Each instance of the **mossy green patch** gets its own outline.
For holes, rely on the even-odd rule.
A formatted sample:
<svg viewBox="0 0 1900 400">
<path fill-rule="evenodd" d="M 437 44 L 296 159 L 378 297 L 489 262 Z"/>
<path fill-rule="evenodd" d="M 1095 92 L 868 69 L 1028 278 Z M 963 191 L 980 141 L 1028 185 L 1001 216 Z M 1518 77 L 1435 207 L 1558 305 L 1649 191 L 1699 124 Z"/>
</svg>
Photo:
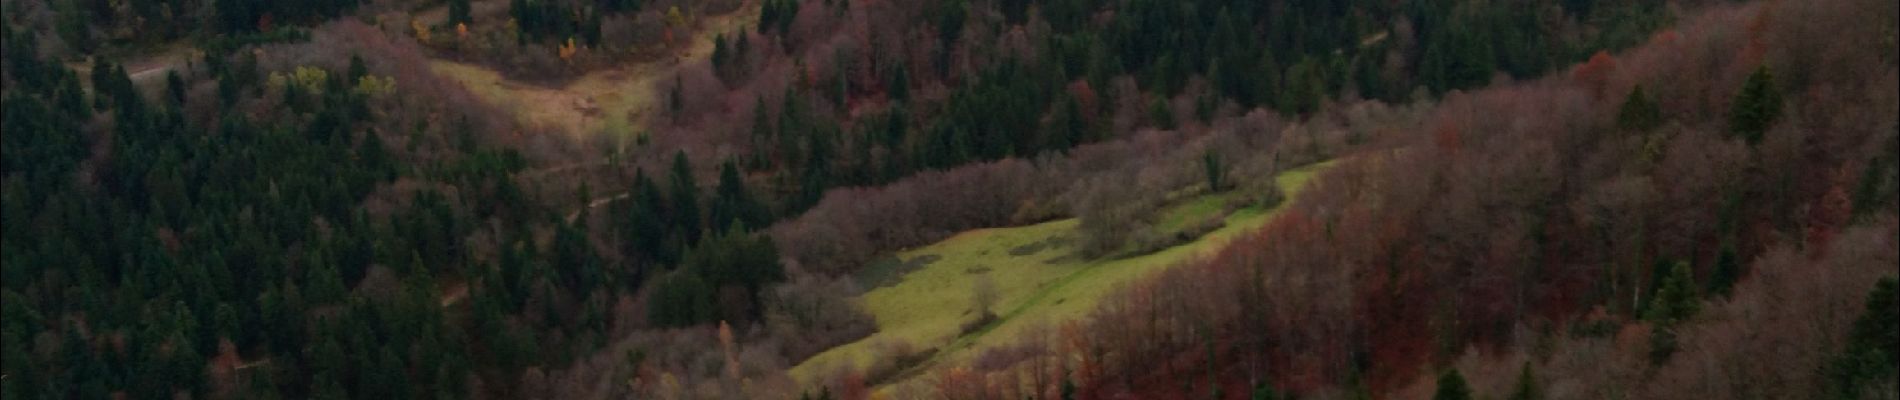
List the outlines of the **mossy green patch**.
<svg viewBox="0 0 1900 400">
<path fill-rule="evenodd" d="M 897 257 L 904 260 L 932 255 L 942 258 L 904 274 L 897 283 L 872 289 L 859 298 L 877 320 L 879 331 L 870 337 L 825 351 L 793 368 L 790 375 L 802 382 L 812 382 L 825 372 L 843 365 L 868 366 L 877 358 L 897 356 L 877 353 L 882 343 L 905 342 L 917 351 L 936 349 L 937 353 L 914 368 L 924 369 L 946 361 L 963 361 L 990 346 L 1007 344 L 1036 325 L 1049 325 L 1085 316 L 1103 295 L 1165 267 L 1212 253 L 1236 236 L 1264 225 L 1278 210 L 1241 207 L 1225 217 L 1225 226 L 1186 244 L 1143 255 L 1116 259 L 1087 259 L 1073 255 L 1072 241 L 1078 221 L 1067 219 L 1026 226 L 970 230 L 922 248 L 901 252 Z M 1224 212 L 1230 192 L 1191 199 L 1163 210 L 1159 228 L 1188 226 Z M 981 276 L 988 276 L 997 287 L 996 321 L 962 335 L 963 324 L 975 318 L 972 286 Z M 1324 163 L 1284 172 L 1275 179 L 1291 200 L 1313 173 L 1331 164 Z M 903 374 L 899 380 L 915 380 L 924 374 Z"/>
<path fill-rule="evenodd" d="M 1164 210 L 1159 217 L 1154 228 L 1158 233 L 1172 234 L 1221 215 L 1227 208 L 1235 193 L 1231 191 L 1215 193 L 1192 198 Z"/>
</svg>

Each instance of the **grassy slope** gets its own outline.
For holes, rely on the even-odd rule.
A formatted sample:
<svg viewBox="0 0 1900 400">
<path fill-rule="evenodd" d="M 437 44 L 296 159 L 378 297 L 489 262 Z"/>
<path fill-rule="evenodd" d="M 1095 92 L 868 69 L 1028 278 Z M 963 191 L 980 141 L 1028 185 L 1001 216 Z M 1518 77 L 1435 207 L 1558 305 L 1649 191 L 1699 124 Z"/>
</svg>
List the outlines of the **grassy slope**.
<svg viewBox="0 0 1900 400">
<path fill-rule="evenodd" d="M 733 13 L 706 17 L 697 22 L 692 43 L 676 52 L 677 57 L 631 63 L 617 67 L 590 72 L 558 88 L 513 81 L 484 66 L 441 59 L 433 60 L 430 67 L 439 74 L 461 83 L 482 98 L 504 109 L 514 110 L 523 122 L 559 128 L 578 138 L 588 137 L 601 132 L 630 136 L 645 124 L 645 118 L 658 114 L 661 83 L 669 86 L 679 67 L 701 61 L 711 55 L 714 33 L 733 31 L 748 23 L 756 23 L 759 7 L 746 6 Z M 598 109 L 593 111 L 584 110 L 584 105 Z"/>
<path fill-rule="evenodd" d="M 830 370 L 843 365 L 865 366 L 881 355 L 877 350 L 886 342 L 905 341 L 918 350 L 937 348 L 942 350 L 921 367 L 948 361 L 963 361 L 988 347 L 1010 343 L 1015 336 L 1036 325 L 1049 325 L 1083 316 L 1094 308 L 1096 301 L 1116 287 L 1157 270 L 1221 248 L 1232 237 L 1263 225 L 1278 210 L 1240 209 L 1227 217 L 1226 226 L 1188 244 L 1137 257 L 1108 260 L 1083 260 L 1070 255 L 1072 248 L 1065 240 L 1075 238 L 1076 219 L 1067 219 L 1028 226 L 971 230 L 922 248 L 902 252 L 897 256 L 906 260 L 934 255 L 943 257 L 903 276 L 896 284 L 870 290 L 860 298 L 868 311 L 877 318 L 879 332 L 862 340 L 827 350 L 792 369 L 792 376 L 802 382 L 812 382 Z M 961 323 L 974 319 L 971 287 L 979 274 L 989 274 L 1000 294 L 995 311 L 1002 319 L 969 335 L 958 336 Z M 1195 198 L 1164 211 L 1163 226 L 1172 221 L 1194 221 L 1219 213 L 1227 194 Z M 1292 197 L 1313 173 L 1329 163 L 1289 171 L 1278 176 L 1277 183 Z M 1014 256 L 1010 250 L 1039 243 L 1056 243 L 1033 253 Z"/>
</svg>

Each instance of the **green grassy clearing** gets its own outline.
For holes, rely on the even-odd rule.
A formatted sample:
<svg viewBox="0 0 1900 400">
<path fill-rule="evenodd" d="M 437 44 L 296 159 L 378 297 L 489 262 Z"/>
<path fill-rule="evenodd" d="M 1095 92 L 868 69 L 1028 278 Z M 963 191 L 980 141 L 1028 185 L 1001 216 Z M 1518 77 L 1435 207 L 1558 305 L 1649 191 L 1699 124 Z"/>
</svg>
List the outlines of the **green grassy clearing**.
<svg viewBox="0 0 1900 400">
<path fill-rule="evenodd" d="M 1181 231 L 1203 221 L 1221 214 L 1226 208 L 1230 200 L 1238 194 L 1232 191 L 1205 195 L 1189 199 L 1163 211 L 1156 222 L 1154 229 L 1162 233 L 1171 233 Z"/>
<path fill-rule="evenodd" d="M 869 291 L 860 298 L 868 312 L 876 317 L 880 331 L 870 337 L 823 352 L 793 368 L 790 374 L 801 382 L 812 382 L 840 365 L 868 366 L 879 357 L 890 357 L 879 353 L 886 343 L 906 342 L 916 351 L 939 349 L 938 353 L 923 362 L 920 368 L 947 361 L 962 361 L 991 346 L 1006 344 L 1035 325 L 1049 325 L 1083 316 L 1095 308 L 1096 301 L 1119 285 L 1134 281 L 1154 271 L 1219 249 L 1234 236 L 1262 226 L 1280 209 L 1242 208 L 1225 217 L 1226 226 L 1189 243 L 1146 255 L 1117 259 L 1084 260 L 1072 255 L 1077 219 L 1067 219 L 1026 226 L 971 230 L 922 248 L 899 252 L 898 259 L 940 258 L 914 269 L 884 287 L 865 286 Z M 1165 209 L 1158 227 L 1170 231 L 1221 213 L 1231 192 L 1194 198 Z M 967 335 L 960 335 L 963 322 L 975 319 L 972 287 L 978 276 L 986 274 L 994 281 L 999 294 L 994 311 L 1000 319 Z M 1314 173 L 1331 162 L 1288 171 L 1275 178 L 1291 199 Z M 901 380 L 915 380 L 928 375 L 912 375 Z M 891 277 L 879 277 L 880 282 L 892 282 Z"/>
</svg>

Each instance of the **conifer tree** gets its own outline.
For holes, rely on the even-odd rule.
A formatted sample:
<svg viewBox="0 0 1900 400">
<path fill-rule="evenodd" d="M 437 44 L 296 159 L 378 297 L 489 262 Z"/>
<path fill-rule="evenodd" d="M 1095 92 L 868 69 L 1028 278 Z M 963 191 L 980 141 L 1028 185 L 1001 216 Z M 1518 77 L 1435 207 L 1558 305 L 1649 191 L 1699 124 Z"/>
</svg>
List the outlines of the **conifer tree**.
<svg viewBox="0 0 1900 400">
<path fill-rule="evenodd" d="M 1518 378 L 1509 400 L 1540 400 L 1544 398 L 1542 390 L 1536 380 L 1531 364 L 1528 361 L 1522 364 Z"/>
<path fill-rule="evenodd" d="M 1453 368 L 1446 371 L 1437 379 L 1437 388 L 1433 397 L 1434 400 L 1468 400 L 1472 399 L 1472 393 L 1465 379 L 1457 369 Z"/>
<path fill-rule="evenodd" d="M 1724 296 L 1728 295 L 1742 274 L 1738 251 L 1733 243 L 1724 243 L 1719 252 L 1710 278 L 1709 293 Z"/>
<path fill-rule="evenodd" d="M 1617 122 L 1619 128 L 1630 131 L 1647 131 L 1653 129 L 1661 124 L 1662 118 L 1661 112 L 1657 104 L 1647 96 L 1641 85 L 1637 85 L 1629 94 L 1619 111 Z"/>
<path fill-rule="evenodd" d="M 1889 276 L 1878 281 L 1868 297 L 1863 314 L 1855 321 L 1845 349 L 1824 367 L 1827 383 L 1827 397 L 1837 399 L 1861 399 L 1871 391 L 1887 390 L 1886 395 L 1892 395 L 1896 374 L 1900 374 L 1900 297 L 1900 293 L 1896 293 L 1896 278 Z"/>
<path fill-rule="evenodd" d="M 697 243 L 702 227 L 699 205 L 697 184 L 687 157 L 683 150 L 675 154 L 670 173 L 670 215 L 673 219 L 672 230 L 684 235 L 686 245 Z"/>
<path fill-rule="evenodd" d="M 452 26 L 458 24 L 472 23 L 470 0 L 449 0 L 448 5 L 448 19 L 447 24 Z"/>
<path fill-rule="evenodd" d="M 1650 341 L 1650 362 L 1659 364 L 1668 360 L 1679 347 L 1676 329 L 1679 324 L 1691 317 L 1699 310 L 1700 303 L 1689 265 L 1685 262 L 1677 262 L 1671 267 L 1668 275 L 1662 280 L 1644 316 L 1653 323 Z"/>
<path fill-rule="evenodd" d="M 721 165 L 719 181 L 710 209 L 709 227 L 721 232 L 731 227 L 739 227 L 747 231 L 760 229 L 769 223 L 770 215 L 757 201 L 745 186 L 744 179 L 735 161 L 729 160 Z"/>
<path fill-rule="evenodd" d="M 1743 138 L 1751 144 L 1759 143 L 1765 133 L 1780 117 L 1782 110 L 1782 95 L 1775 85 L 1773 76 L 1767 66 L 1762 66 L 1749 76 L 1744 86 L 1733 102 L 1729 119 L 1730 129 L 1732 133 Z"/>
</svg>

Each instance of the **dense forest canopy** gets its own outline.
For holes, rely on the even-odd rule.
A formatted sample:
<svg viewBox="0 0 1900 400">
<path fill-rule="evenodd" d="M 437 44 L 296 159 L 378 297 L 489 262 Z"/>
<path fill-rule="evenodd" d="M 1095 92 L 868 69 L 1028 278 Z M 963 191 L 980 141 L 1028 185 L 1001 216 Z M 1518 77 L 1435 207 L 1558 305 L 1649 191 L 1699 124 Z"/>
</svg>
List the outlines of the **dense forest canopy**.
<svg viewBox="0 0 1900 400">
<path fill-rule="evenodd" d="M 1881 1 L 1275 0 L 508 0 L 5 0 L 0 34 L 0 394 L 7 398 L 867 398 L 873 394 L 903 398 L 1682 397 L 1876 398 L 1895 389 L 1894 311 L 1900 135 L 1895 4 Z M 911 350 L 811 379 L 786 372 L 816 354 L 865 338 L 882 327 L 862 305 L 868 275 L 906 268 L 893 254 L 972 230 L 1076 219 L 1075 257 L 1109 261 L 1192 243 L 1223 221 L 1169 222 L 1164 210 L 1196 196 L 1221 197 L 1223 210 L 1284 208 L 1268 222 L 1208 254 L 1110 292 L 1088 316 L 964 360 Z M 575 107 L 599 125 L 514 119 L 543 104 L 493 101 L 489 91 L 546 88 L 622 74 L 653 82 Z M 1331 160 L 1298 199 L 1279 191 L 1276 173 Z M 994 282 L 983 281 L 968 333 L 996 326 Z M 474 86 L 443 65 L 490 70 L 502 83 Z M 600 111 L 597 102 L 645 107 Z M 1767 358 L 1788 368 L 1746 367 Z"/>
</svg>

